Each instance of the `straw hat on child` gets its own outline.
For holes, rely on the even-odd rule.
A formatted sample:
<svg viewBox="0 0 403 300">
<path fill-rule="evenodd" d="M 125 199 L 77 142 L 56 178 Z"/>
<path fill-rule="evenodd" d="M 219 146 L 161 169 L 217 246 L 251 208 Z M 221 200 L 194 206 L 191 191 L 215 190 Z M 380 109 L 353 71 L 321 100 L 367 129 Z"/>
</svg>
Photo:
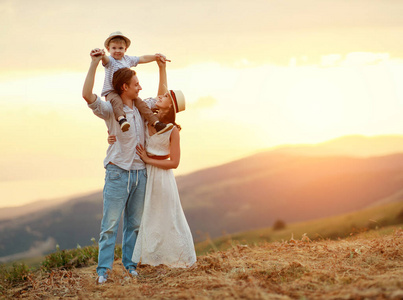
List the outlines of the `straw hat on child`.
<svg viewBox="0 0 403 300">
<path fill-rule="evenodd" d="M 110 40 L 116 37 L 120 37 L 124 39 L 126 43 L 126 48 L 128 48 L 130 46 L 131 42 L 129 38 L 125 36 L 122 32 L 118 31 L 111 33 L 107 39 L 105 40 L 104 45 L 107 49 L 109 46 Z"/>
</svg>

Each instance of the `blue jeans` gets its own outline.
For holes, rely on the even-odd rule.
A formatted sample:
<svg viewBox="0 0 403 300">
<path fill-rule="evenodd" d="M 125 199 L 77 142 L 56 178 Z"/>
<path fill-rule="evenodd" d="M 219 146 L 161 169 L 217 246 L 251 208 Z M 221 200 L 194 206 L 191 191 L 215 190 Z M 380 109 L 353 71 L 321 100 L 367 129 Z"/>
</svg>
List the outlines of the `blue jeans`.
<svg viewBox="0 0 403 300">
<path fill-rule="evenodd" d="M 122 254 L 122 262 L 126 269 L 135 269 L 137 264 L 132 261 L 132 256 L 138 233 L 144 206 L 144 201 L 147 178 L 146 169 L 126 171 L 115 165 L 108 164 L 106 170 L 105 183 L 103 193 L 103 214 L 99 244 L 98 265 L 97 270 L 98 276 L 105 276 L 107 269 L 111 269 L 114 259 L 114 251 L 119 223 L 123 211 L 123 231 Z"/>
</svg>

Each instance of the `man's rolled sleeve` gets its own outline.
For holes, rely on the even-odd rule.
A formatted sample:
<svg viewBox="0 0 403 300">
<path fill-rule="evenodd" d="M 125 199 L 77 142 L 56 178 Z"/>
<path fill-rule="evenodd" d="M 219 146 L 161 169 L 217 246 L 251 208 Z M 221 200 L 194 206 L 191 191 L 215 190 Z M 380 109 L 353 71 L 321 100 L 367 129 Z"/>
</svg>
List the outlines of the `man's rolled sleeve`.
<svg viewBox="0 0 403 300">
<path fill-rule="evenodd" d="M 97 94 L 97 99 L 92 103 L 87 106 L 92 110 L 95 115 L 105 120 L 109 118 L 113 112 L 111 104 L 108 102 L 102 101 L 100 97 Z"/>
</svg>

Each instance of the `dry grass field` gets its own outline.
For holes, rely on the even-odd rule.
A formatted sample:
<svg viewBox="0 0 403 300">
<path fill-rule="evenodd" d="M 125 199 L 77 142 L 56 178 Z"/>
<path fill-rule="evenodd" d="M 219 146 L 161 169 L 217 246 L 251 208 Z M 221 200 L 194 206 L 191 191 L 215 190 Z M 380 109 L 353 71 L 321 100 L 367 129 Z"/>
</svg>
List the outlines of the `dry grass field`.
<svg viewBox="0 0 403 300">
<path fill-rule="evenodd" d="M 75 299 L 121 298 L 142 299 L 367 299 L 403 299 L 403 229 L 395 228 L 392 234 L 382 235 L 378 231 L 353 236 L 347 239 L 333 241 L 329 240 L 313 241 L 306 235 L 298 240 L 291 239 L 282 242 L 264 243 L 252 246 L 239 244 L 226 251 L 216 251 L 198 257 L 197 265 L 189 269 L 170 269 L 163 266 L 155 267 L 140 265 L 138 269 L 140 275 L 136 278 L 130 278 L 124 270 L 120 261 L 116 261 L 107 283 L 103 285 L 96 285 L 95 265 L 71 270 L 54 270 L 50 273 L 39 272 L 32 274 L 27 282 L 19 286 L 7 289 L 2 296 L 6 298 L 46 299 L 70 298 Z"/>
</svg>

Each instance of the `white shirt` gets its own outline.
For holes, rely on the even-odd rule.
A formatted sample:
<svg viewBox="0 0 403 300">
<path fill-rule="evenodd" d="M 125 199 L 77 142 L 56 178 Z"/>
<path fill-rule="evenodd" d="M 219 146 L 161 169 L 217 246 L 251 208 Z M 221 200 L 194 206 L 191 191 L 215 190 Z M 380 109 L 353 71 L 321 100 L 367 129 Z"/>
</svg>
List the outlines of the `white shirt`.
<svg viewBox="0 0 403 300">
<path fill-rule="evenodd" d="M 106 125 L 110 134 L 115 135 L 117 140 L 113 145 L 109 145 L 106 156 L 104 160 L 104 168 L 110 162 L 125 170 L 140 170 L 145 168 L 145 164 L 136 153 L 136 145 L 140 144 L 145 146 L 145 126 L 144 121 L 133 102 L 133 109 L 130 109 L 127 105 L 123 105 L 123 109 L 126 114 L 126 118 L 131 126 L 128 131 L 122 132 L 119 123 L 115 120 L 111 103 L 103 101 L 98 95 L 96 101 L 88 105 L 95 115 L 105 120 Z M 149 98 L 144 100 L 150 108 L 154 107 L 157 100 L 152 98 Z"/>
<path fill-rule="evenodd" d="M 108 94 L 112 91 L 114 91 L 114 89 L 112 85 L 113 74 L 118 70 L 122 68 L 128 68 L 135 67 L 138 65 L 139 61 L 139 57 L 135 56 L 131 56 L 125 55 L 124 56 L 121 60 L 117 60 L 110 56 L 109 55 L 109 60 L 108 64 L 104 65 L 105 69 L 105 76 L 103 88 L 101 94 L 102 98 Z"/>
</svg>

